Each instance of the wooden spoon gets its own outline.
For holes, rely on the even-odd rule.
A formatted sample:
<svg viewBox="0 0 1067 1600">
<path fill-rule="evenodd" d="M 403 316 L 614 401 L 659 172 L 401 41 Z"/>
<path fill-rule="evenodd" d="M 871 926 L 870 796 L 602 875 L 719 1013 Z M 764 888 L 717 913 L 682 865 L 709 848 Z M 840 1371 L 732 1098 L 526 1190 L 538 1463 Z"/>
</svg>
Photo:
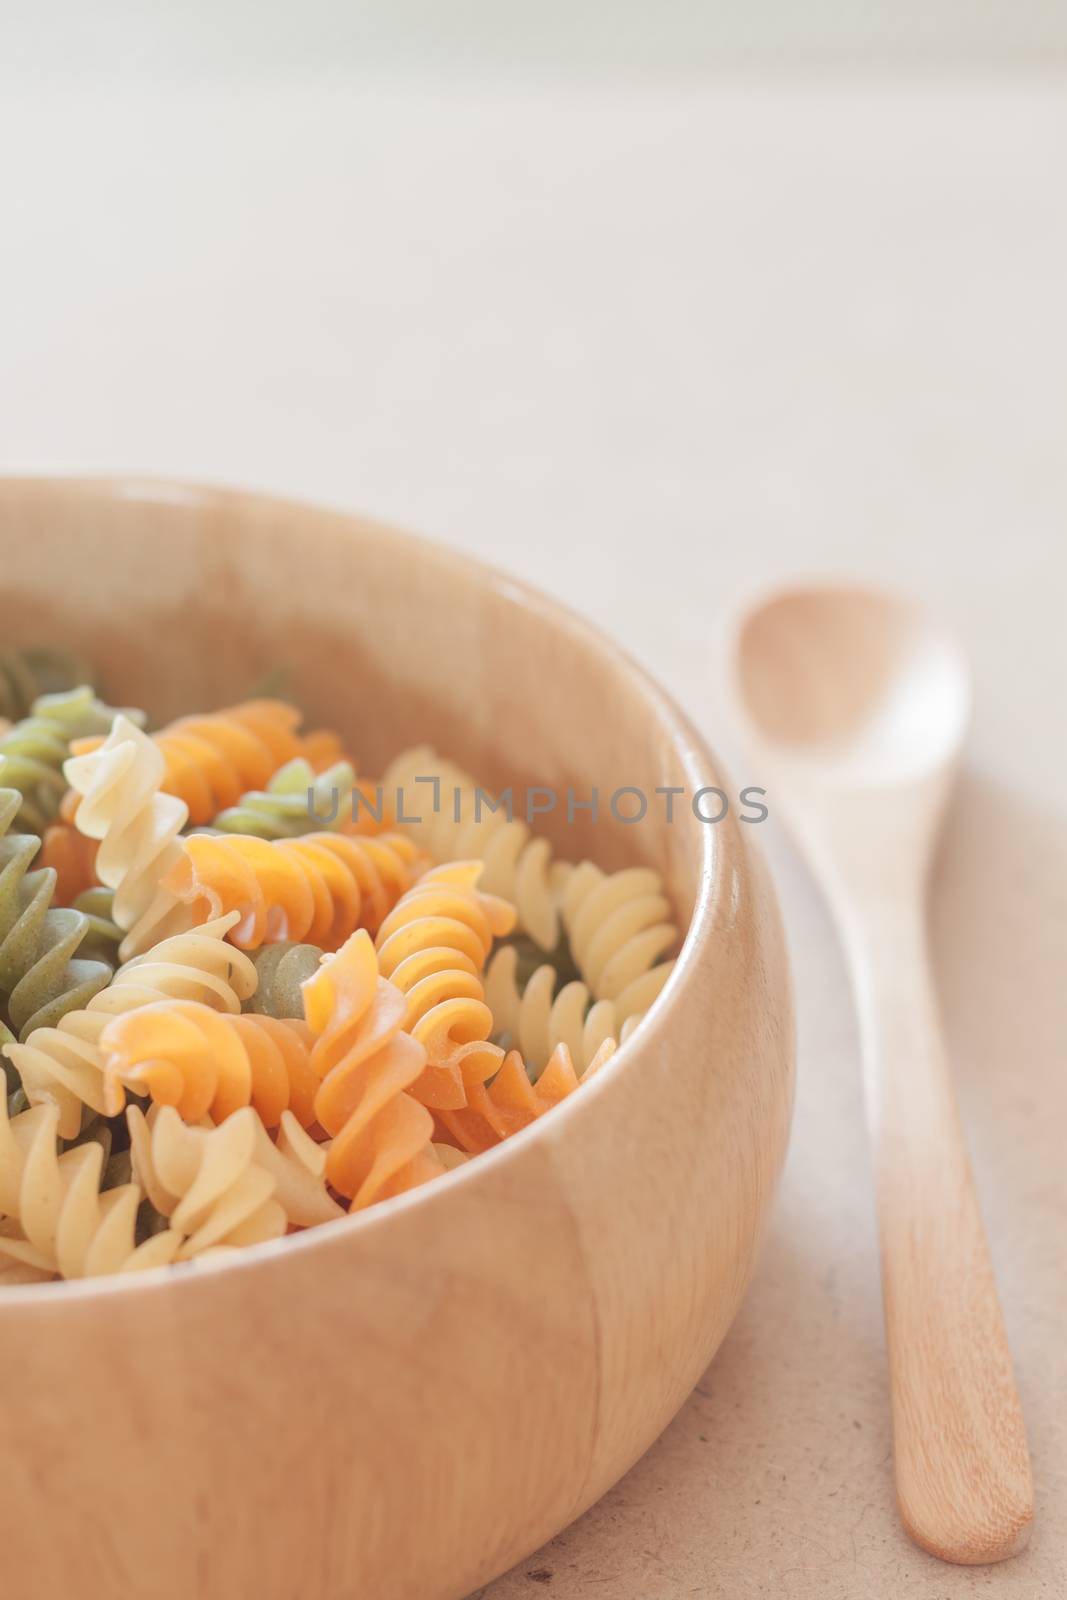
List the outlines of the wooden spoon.
<svg viewBox="0 0 1067 1600">
<path fill-rule="evenodd" d="M 963 654 L 933 619 L 909 600 L 852 588 L 815 587 L 784 590 L 743 611 L 733 646 L 734 685 L 741 721 L 765 775 L 768 806 L 788 820 L 828 896 L 846 949 L 858 1003 L 880 1238 L 884 1306 L 891 1385 L 896 1488 L 903 1525 L 918 1545 L 947 1561 L 972 1564 L 1002 1560 L 1024 1548 L 1033 1518 L 1032 1484 L 1024 1425 L 991 1265 L 941 1039 L 926 942 L 924 903 L 928 865 L 968 722 L 969 682 Z"/>
</svg>

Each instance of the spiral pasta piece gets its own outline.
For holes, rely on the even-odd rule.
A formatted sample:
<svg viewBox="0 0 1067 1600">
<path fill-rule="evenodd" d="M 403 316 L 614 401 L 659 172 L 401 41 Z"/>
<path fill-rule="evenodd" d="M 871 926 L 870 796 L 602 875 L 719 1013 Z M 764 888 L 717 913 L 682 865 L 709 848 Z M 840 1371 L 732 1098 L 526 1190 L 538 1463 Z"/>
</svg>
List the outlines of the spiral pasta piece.
<svg viewBox="0 0 1067 1600">
<path fill-rule="evenodd" d="M 266 1127 L 276 1127 L 287 1109 L 306 1127 L 313 1122 L 317 1080 L 310 1063 L 310 1037 L 306 1024 L 298 1020 L 220 1012 L 195 1000 L 161 1000 L 112 1018 L 99 1035 L 106 1083 L 114 1079 L 137 1094 L 148 1094 L 156 1104 L 175 1106 L 185 1122 L 197 1122 L 208 1115 L 216 1125 L 250 1104 Z"/>
<path fill-rule="evenodd" d="M 0 1231 L 0 1254 L 42 1274 L 78 1278 L 143 1269 L 173 1262 L 182 1239 L 170 1229 L 137 1245 L 136 1236 L 137 1213 L 143 1196 L 139 1186 L 131 1182 L 101 1193 L 104 1153 L 100 1144 L 90 1140 L 60 1154 L 57 1141 L 58 1107 L 42 1104 L 9 1119 L 6 1103 L 0 1103 L 0 1211 L 9 1225 Z"/>
<path fill-rule="evenodd" d="M 398 988 L 380 976 L 375 951 L 368 934 L 362 929 L 353 934 L 338 953 L 324 963 L 304 987 L 305 1011 L 314 1040 L 310 1062 L 321 1083 L 314 1104 L 318 1122 L 332 1138 L 327 1161 L 327 1179 L 334 1189 L 351 1200 L 350 1209 L 357 1210 L 437 1177 L 446 1169 L 432 1145 L 433 1118 L 408 1092 L 423 1070 L 426 1050 L 402 1028 L 407 1002 Z"/>
<path fill-rule="evenodd" d="M 95 866 L 100 883 L 114 890 L 113 919 L 126 934 L 119 951 L 124 960 L 193 922 L 188 912 L 162 884 L 163 877 L 182 858 L 178 837 L 188 815 L 183 801 L 159 791 L 165 762 L 155 741 L 121 713 L 115 719 L 107 739 L 92 752 L 71 757 L 64 764 L 65 777 L 80 798 L 74 812 L 77 829 L 99 843 Z"/>
<path fill-rule="evenodd" d="M 56 874 L 49 869 L 29 870 L 40 843 L 36 836 L 6 832 L 20 809 L 20 795 L 14 790 L 0 788 L 0 994 L 6 995 L 10 1022 L 15 1030 L 25 1035 L 34 1027 L 55 1022 L 67 1011 L 81 1007 L 110 980 L 112 968 L 106 962 L 81 958 L 76 954 L 90 928 L 89 918 L 81 911 L 51 906 Z"/>
<path fill-rule="evenodd" d="M 249 957 L 229 944 L 227 936 L 237 919 L 233 913 L 169 937 L 125 963 L 116 973 L 109 988 L 92 1003 L 97 1009 L 117 1014 L 133 1008 L 127 993 L 134 995 L 138 1004 L 165 999 L 191 999 L 221 1012 L 236 1014 L 256 989 L 257 973 Z"/>
<path fill-rule="evenodd" d="M 192 825 L 206 824 L 223 809 L 237 805 L 244 792 L 264 788 L 277 769 L 295 758 L 306 757 L 316 768 L 338 759 L 342 753 L 336 736 L 322 731 L 303 736 L 296 732 L 302 716 L 297 709 L 281 700 L 251 700 L 208 715 L 180 717 L 152 737 L 163 761 L 161 791 L 185 802 Z M 79 743 L 78 754 L 87 753 L 96 746 L 87 742 Z"/>
<path fill-rule="evenodd" d="M 96 699 L 91 689 L 85 686 L 66 693 L 42 696 L 34 702 L 29 716 L 14 724 L 0 739 L 0 784 L 19 790 L 22 800 L 18 819 L 22 826 L 39 834 L 59 810 L 66 788 L 62 770 L 74 740 L 84 734 L 101 734 L 110 728 L 116 712 Z"/>
<path fill-rule="evenodd" d="M 55 1025 L 66 1014 L 83 1006 L 111 980 L 112 968 L 106 961 L 84 957 L 78 953 L 91 928 L 88 916 L 73 908 L 54 908 L 39 914 L 45 900 L 43 895 L 30 901 L 15 927 L 0 943 L 0 960 L 5 988 L 11 971 L 21 968 L 26 955 L 14 955 L 14 967 L 10 966 L 15 941 L 25 937 L 24 951 L 34 953 L 8 994 L 8 1017 L 22 1040 L 38 1028 Z"/>
<path fill-rule="evenodd" d="M 320 964 L 324 953 L 320 947 L 310 944 L 286 941 L 260 947 L 251 957 L 258 979 L 256 990 L 245 1004 L 245 1009 L 252 1012 L 281 1018 L 304 1016 L 302 986 L 315 972 Z"/>
<path fill-rule="evenodd" d="M 306 758 L 301 757 L 288 762 L 274 773 L 265 789 L 245 792 L 236 804 L 223 810 L 214 818 L 213 827 L 224 832 L 251 835 L 270 840 L 299 836 L 316 831 L 339 829 L 353 817 L 352 797 L 357 774 L 349 761 L 339 761 L 318 774 Z"/>
<path fill-rule="evenodd" d="M 421 863 L 414 842 L 401 834 L 385 834 L 369 838 L 319 832 L 299 838 L 271 841 L 243 835 L 225 836 L 194 834 L 183 840 L 178 856 L 163 882 L 164 889 L 189 909 L 193 919 L 237 910 L 241 917 L 230 938 L 244 950 L 284 940 L 313 943 L 325 950 L 336 950 L 358 926 L 374 930 L 412 881 Z"/>
<path fill-rule="evenodd" d="M 672 970 L 673 962 L 660 963 L 658 959 L 675 945 L 678 935 L 659 873 L 647 868 L 630 868 L 608 875 L 588 860 L 571 870 L 562 891 L 562 911 L 573 957 L 589 989 L 598 1000 L 613 1000 L 619 1022 L 647 1010 Z"/>
<path fill-rule="evenodd" d="M 616 1050 L 615 1041 L 606 1039 L 580 1076 L 576 1073 L 566 1044 L 558 1045 L 544 1069 L 532 1083 L 519 1051 L 510 1051 L 492 1082 L 472 1086 L 467 1107 L 457 1110 L 443 1110 L 437 1113 L 439 1120 L 461 1149 L 471 1154 L 480 1153 L 527 1127 L 565 1099 L 594 1075 Z"/>
<path fill-rule="evenodd" d="M 167 939 L 119 969 L 109 986 L 96 993 L 85 1008 L 69 1012 L 54 1026 L 34 1029 L 23 1044 L 7 1043 L 4 1049 L 31 1104 L 56 1104 L 60 1114 L 59 1133 L 64 1140 L 77 1138 L 87 1111 L 103 1117 L 117 1116 L 124 1109 L 125 1093 L 120 1083 L 106 1079 L 100 1038 L 112 1017 L 165 999 L 192 1000 L 235 1015 L 256 988 L 257 974 L 250 960 L 225 940 L 236 918 L 235 914 Z"/>
<path fill-rule="evenodd" d="M 186 1259 L 220 1247 L 257 1242 L 282 1235 L 288 1226 L 308 1227 L 339 1218 L 345 1213 L 328 1194 L 325 1183 L 326 1150 L 309 1138 L 289 1112 L 284 1112 L 275 1144 L 250 1106 L 236 1112 L 218 1127 L 186 1125 L 173 1107 L 156 1105 L 145 1115 L 136 1105 L 127 1109 L 133 1173 L 153 1204 L 183 1238 L 177 1258 Z"/>
<path fill-rule="evenodd" d="M 640 1020 L 640 1013 L 632 1013 L 620 1024 L 616 1004 L 609 1000 L 592 1002 L 588 987 L 579 980 L 564 984 L 556 994 L 557 972 L 547 963 L 538 967 L 521 990 L 517 980 L 518 953 L 513 946 L 504 945 L 493 955 L 485 979 L 486 1001 L 492 1011 L 496 1036 L 506 1036 L 506 1042 L 520 1051 L 528 1066 L 536 1071 L 544 1067 L 560 1044 L 564 1044 L 579 1071 L 589 1066 L 606 1040 L 623 1043 Z"/>
<path fill-rule="evenodd" d="M 456 765 L 439 757 L 431 746 L 418 746 L 404 752 L 388 766 L 382 780 L 387 794 L 402 792 L 399 820 L 437 863 L 478 858 L 483 862 L 482 890 L 509 901 L 516 908 L 517 926 L 546 951 L 554 950 L 559 940 L 559 912 L 552 870 L 552 849 L 547 839 L 533 837 L 527 824 L 517 818 L 508 819 L 506 809 L 490 810 L 484 792 L 471 776 Z M 421 819 L 407 824 L 408 815 Z"/>
<path fill-rule="evenodd" d="M 448 863 L 429 870 L 404 894 L 379 928 L 376 944 L 380 970 L 406 997 L 404 1027 L 427 1051 L 427 1066 L 411 1093 L 429 1107 L 458 1107 L 465 1103 L 467 1078 L 480 1082 L 499 1066 L 499 1060 L 485 1044 L 493 1030 L 493 1015 L 487 1003 L 481 976 L 494 939 L 512 931 L 515 911 L 508 903 L 479 889 L 480 861 Z"/>
</svg>

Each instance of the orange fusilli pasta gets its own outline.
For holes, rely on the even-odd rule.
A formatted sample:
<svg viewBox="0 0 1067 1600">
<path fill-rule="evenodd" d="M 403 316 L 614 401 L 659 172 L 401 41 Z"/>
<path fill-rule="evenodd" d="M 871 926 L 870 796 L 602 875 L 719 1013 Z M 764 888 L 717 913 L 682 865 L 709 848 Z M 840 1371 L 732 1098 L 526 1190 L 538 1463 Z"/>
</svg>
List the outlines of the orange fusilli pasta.
<svg viewBox="0 0 1067 1600">
<path fill-rule="evenodd" d="M 314 1100 L 317 1081 L 310 1064 L 310 1035 L 306 1025 L 295 1019 L 277 1019 L 260 1015 L 221 1013 L 198 1001 L 165 1000 L 118 1015 L 105 1026 L 99 1039 L 106 1079 L 134 1092 L 149 1095 L 156 1104 L 174 1106 L 185 1121 L 196 1122 L 207 1115 L 217 1124 L 239 1109 L 251 1105 L 266 1127 L 276 1127 L 287 1109 L 303 1127 L 314 1121 Z"/>
<path fill-rule="evenodd" d="M 359 931 L 303 985 L 305 1012 L 313 1035 L 312 1065 L 321 1082 L 315 1100 L 316 1119 L 332 1138 L 326 1172 L 331 1186 L 350 1200 L 353 1211 L 439 1176 L 446 1169 L 432 1145 L 433 1116 L 407 1092 L 424 1070 L 424 1047 L 403 1030 L 406 1002 L 398 987 L 381 977 L 373 945 L 366 931 Z"/>
<path fill-rule="evenodd" d="M 320 831 L 297 838 L 268 841 L 252 835 L 191 835 L 182 841 L 182 854 L 164 880 L 164 887 L 188 907 L 196 920 L 210 919 L 237 909 L 241 919 L 230 935 L 232 942 L 245 950 L 284 940 L 312 943 L 327 951 L 337 950 L 358 926 L 374 930 L 412 882 L 422 863 L 416 845 L 404 835 L 388 834 L 365 838 Z"/>
<path fill-rule="evenodd" d="M 432 868 L 402 897 L 379 928 L 376 942 L 381 972 L 404 992 L 407 1004 L 404 1026 L 427 1050 L 427 1068 L 411 1092 L 427 1106 L 457 1108 L 466 1103 L 466 1079 L 479 1083 L 498 1068 L 503 1053 L 485 1044 L 494 1029 L 494 1018 L 486 1002 L 482 974 L 494 939 L 512 931 L 515 911 L 507 902 L 477 890 L 481 862 L 458 862 Z"/>
</svg>

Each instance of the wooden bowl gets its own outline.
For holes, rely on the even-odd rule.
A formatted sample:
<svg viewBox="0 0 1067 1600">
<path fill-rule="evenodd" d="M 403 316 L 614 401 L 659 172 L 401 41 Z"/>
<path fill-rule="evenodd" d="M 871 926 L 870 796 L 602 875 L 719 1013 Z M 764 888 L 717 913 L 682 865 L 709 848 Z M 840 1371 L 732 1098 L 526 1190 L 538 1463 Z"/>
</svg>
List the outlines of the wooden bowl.
<svg viewBox="0 0 1067 1600">
<path fill-rule="evenodd" d="M 250 1250 L 230 1265 L 7 1290 L 0 1311 L 3 1426 L 0 1432 L 0 1540 L 7 1591 L 16 1596 L 70 1594 L 81 1600 L 433 1600 L 463 1596 L 539 1546 L 593 1503 L 644 1452 L 678 1410 L 724 1336 L 745 1290 L 787 1141 L 794 1058 L 787 970 L 775 904 L 746 826 L 700 824 L 681 801 L 672 826 L 656 801 L 640 826 L 613 821 L 606 800 L 618 786 L 699 788 L 723 783 L 701 738 L 643 672 L 588 625 L 523 585 L 454 553 L 358 519 L 266 498 L 155 484 L 37 480 L 0 483 L 6 642 L 63 638 L 99 664 L 105 693 L 166 716 L 234 701 L 279 663 L 315 722 L 338 726 L 369 775 L 405 744 L 427 739 L 496 787 L 527 781 L 602 793 L 601 817 L 547 818 L 560 853 L 589 853 L 608 869 L 641 859 L 662 869 L 689 930 L 674 976 L 638 1032 L 591 1084 L 531 1129 L 437 1183 L 342 1222 Z"/>
</svg>

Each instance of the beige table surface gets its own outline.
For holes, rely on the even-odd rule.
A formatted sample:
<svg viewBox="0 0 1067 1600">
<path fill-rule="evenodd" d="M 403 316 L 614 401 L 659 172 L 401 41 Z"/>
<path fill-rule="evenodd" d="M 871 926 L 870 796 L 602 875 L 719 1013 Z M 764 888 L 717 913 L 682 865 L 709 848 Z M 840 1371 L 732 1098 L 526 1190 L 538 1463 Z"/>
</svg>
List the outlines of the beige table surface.
<svg viewBox="0 0 1067 1600">
<path fill-rule="evenodd" d="M 1031 1435 L 1039 1511 L 1031 1551 L 1002 1569 L 955 1571 L 911 1549 L 894 1521 L 880 1310 L 853 1015 L 827 914 L 772 820 L 765 828 L 791 936 L 799 1007 L 799 1085 L 793 1148 L 757 1280 L 722 1352 L 670 1430 L 626 1479 L 577 1525 L 483 1592 L 486 1600 L 686 1597 L 1061 1597 L 1067 1589 L 1067 695 L 1067 85 L 954 85 L 733 85 L 684 92 L 263 86 L 230 90 L 7 85 L 0 101 L 5 226 L 0 264 L 0 468 L 157 471 L 272 488 L 366 509 L 493 557 L 578 605 L 628 645 L 721 743 L 712 628 L 738 587 L 783 572 L 850 572 L 913 586 L 954 619 L 974 655 L 978 703 L 965 776 L 935 876 L 932 928 L 943 1007 Z"/>
</svg>

